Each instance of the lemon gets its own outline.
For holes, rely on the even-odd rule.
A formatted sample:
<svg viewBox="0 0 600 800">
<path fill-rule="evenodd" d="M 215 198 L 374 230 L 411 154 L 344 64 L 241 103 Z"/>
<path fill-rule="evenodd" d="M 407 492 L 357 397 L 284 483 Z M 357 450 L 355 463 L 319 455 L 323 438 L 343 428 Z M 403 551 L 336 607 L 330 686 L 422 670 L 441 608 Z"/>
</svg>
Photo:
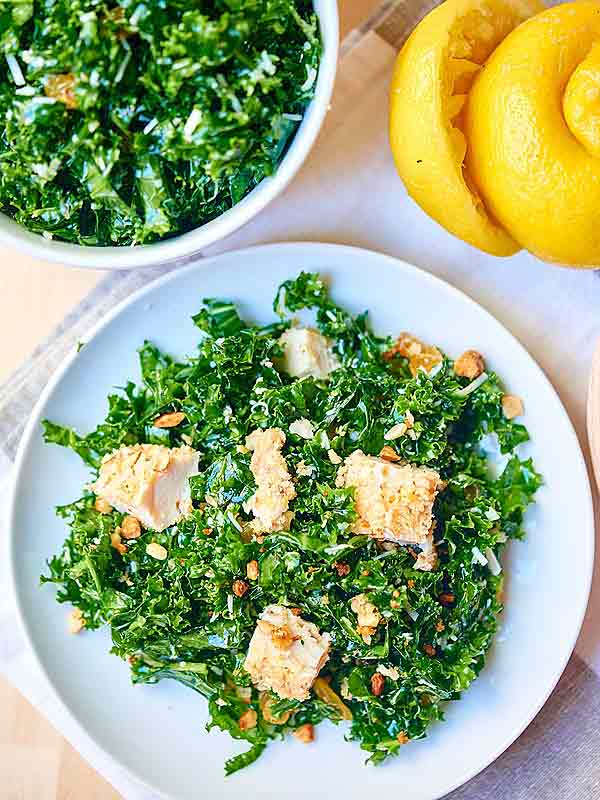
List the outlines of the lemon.
<svg viewBox="0 0 600 800">
<path fill-rule="evenodd" d="M 390 141 L 397 169 L 409 193 L 422 208 L 449 231 L 475 246 L 497 256 L 512 255 L 520 246 L 488 211 L 465 166 L 465 159 L 468 149 L 463 127 L 465 106 L 470 89 L 487 58 L 515 27 L 542 8 L 538 0 L 448 0 L 432 11 L 415 29 L 398 56 L 392 81 L 390 115 Z M 479 124 L 472 118 L 473 125 Z"/>
<path fill-rule="evenodd" d="M 469 144 L 466 161 L 468 171 L 491 214 L 521 245 L 545 260 L 573 266 L 600 265 L 600 2 L 589 0 L 554 7 L 536 16 L 512 32 L 495 50 L 471 89 L 464 118 L 464 128 Z"/>
</svg>

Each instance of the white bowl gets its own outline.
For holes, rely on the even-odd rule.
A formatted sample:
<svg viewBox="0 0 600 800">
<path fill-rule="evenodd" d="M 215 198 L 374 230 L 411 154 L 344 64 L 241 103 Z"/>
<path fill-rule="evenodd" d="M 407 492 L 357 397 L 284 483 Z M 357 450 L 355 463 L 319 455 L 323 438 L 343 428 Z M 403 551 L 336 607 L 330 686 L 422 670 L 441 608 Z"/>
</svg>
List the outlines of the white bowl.
<svg viewBox="0 0 600 800">
<path fill-rule="evenodd" d="M 319 18 L 323 48 L 314 97 L 306 110 L 303 120 L 286 154 L 274 175 L 266 178 L 236 205 L 218 217 L 194 230 L 160 242 L 136 246 L 86 246 L 51 240 L 30 231 L 4 214 L 0 213 L 0 244 L 7 245 L 36 258 L 78 267 L 109 270 L 147 267 L 190 256 L 233 233 L 265 208 L 288 184 L 304 162 L 317 137 L 329 107 L 336 73 L 339 44 L 339 22 L 336 0 L 314 0 L 313 5 Z"/>
</svg>

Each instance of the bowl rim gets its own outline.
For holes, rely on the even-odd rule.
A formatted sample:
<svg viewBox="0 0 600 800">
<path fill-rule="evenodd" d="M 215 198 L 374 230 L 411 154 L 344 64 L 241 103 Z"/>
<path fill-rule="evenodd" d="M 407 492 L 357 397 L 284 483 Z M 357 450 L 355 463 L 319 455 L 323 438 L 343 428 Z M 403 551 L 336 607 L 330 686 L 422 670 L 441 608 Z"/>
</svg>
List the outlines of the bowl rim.
<svg viewBox="0 0 600 800">
<path fill-rule="evenodd" d="M 5 245 L 29 256 L 49 262 L 89 269 L 121 270 L 156 266 L 199 254 L 201 250 L 227 237 L 255 217 L 287 187 L 306 159 L 316 140 L 329 109 L 336 76 L 339 50 L 339 16 L 336 0 L 312 0 L 319 23 L 323 47 L 314 96 L 307 108 L 287 152 L 273 175 L 263 179 L 254 189 L 239 202 L 219 216 L 199 227 L 174 237 L 149 244 L 134 246 L 92 246 L 47 239 L 41 234 L 32 232 L 0 211 L 0 245 Z"/>
</svg>

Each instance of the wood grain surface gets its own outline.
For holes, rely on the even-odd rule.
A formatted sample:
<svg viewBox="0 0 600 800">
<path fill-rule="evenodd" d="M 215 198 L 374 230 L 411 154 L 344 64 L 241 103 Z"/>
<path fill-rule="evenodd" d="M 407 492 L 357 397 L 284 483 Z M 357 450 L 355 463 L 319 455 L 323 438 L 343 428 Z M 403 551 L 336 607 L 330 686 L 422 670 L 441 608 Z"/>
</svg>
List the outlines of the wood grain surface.
<svg viewBox="0 0 600 800">
<path fill-rule="evenodd" d="M 118 800 L 118 793 L 93 770 L 52 726 L 15 690 L 0 678 L 0 800 Z M 0 337 L 5 344 L 0 350 L 0 380 L 6 378 L 67 313 L 98 281 L 102 273 L 39 263 L 4 248 L 0 248 Z M 358 26 L 377 9 L 383 0 L 339 0 L 341 36 Z"/>
</svg>

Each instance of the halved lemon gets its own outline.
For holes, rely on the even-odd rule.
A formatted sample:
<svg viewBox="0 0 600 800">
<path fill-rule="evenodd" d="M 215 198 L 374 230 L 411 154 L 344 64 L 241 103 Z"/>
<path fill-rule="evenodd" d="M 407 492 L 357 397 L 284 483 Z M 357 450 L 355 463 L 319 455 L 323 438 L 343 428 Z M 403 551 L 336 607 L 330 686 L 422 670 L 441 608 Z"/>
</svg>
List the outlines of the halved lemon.
<svg viewBox="0 0 600 800">
<path fill-rule="evenodd" d="M 397 169 L 411 197 L 434 219 L 456 236 L 493 255 L 509 256 L 521 248 L 489 213 L 470 179 L 465 166 L 467 143 L 463 130 L 463 111 L 471 84 L 489 56 L 503 39 L 520 23 L 544 8 L 538 0 L 448 0 L 432 11 L 415 29 L 398 56 L 392 81 L 390 116 L 390 141 Z"/>
<path fill-rule="evenodd" d="M 549 9 L 512 32 L 493 53 L 471 91 L 464 116 L 468 143 L 467 168 L 491 213 L 522 246 L 545 261 L 576 267 L 597 267 L 600 263 L 600 0 L 579 0 Z"/>
</svg>

